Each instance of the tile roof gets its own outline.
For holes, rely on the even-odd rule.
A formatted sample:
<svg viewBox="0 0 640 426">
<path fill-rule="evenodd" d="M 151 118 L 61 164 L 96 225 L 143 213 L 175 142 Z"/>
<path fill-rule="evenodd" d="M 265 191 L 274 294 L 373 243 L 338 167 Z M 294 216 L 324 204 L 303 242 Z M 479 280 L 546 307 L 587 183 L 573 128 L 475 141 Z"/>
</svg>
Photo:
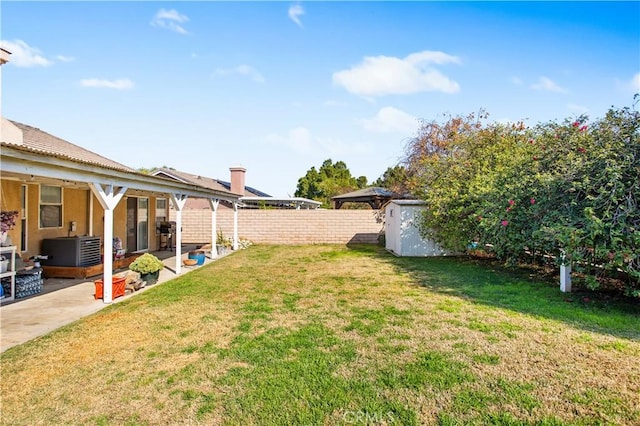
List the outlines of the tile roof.
<svg viewBox="0 0 640 426">
<path fill-rule="evenodd" d="M 153 172 L 159 172 L 179 179 L 184 181 L 211 189 L 230 192 L 230 183 L 225 181 L 184 172 L 173 169 L 163 168 L 158 168 Z M 245 186 L 246 196 L 252 196 L 269 197 L 269 195 L 253 188 Z"/>
<path fill-rule="evenodd" d="M 136 173 L 136 170 L 107 158 L 36 128 L 16 121 L 8 120 L 22 131 L 23 135 L 23 143 L 20 145 L 5 143 L 19 149 L 23 149 L 55 157 L 98 166 L 105 168 Z"/>
<path fill-rule="evenodd" d="M 0 117 L 4 129 L 5 124 L 9 126 L 8 131 L 1 134 L 0 145 L 24 152 L 33 153 L 43 157 L 44 161 L 55 158 L 80 164 L 77 169 L 82 169 L 89 165 L 113 171 L 123 172 L 132 175 L 136 175 L 148 184 L 151 176 L 105 157 L 50 134 L 35 127 Z M 161 190 L 166 189 L 161 181 L 171 180 L 173 185 L 178 181 L 187 186 L 194 186 L 199 187 L 199 191 L 204 190 L 208 192 L 212 190 L 224 198 L 237 199 L 238 195 L 226 190 L 222 185 L 207 184 L 205 180 L 179 178 L 177 179 L 164 176 L 153 176 L 159 182 L 152 182 L 152 185 L 157 183 L 162 186 Z"/>
<path fill-rule="evenodd" d="M 155 174 L 159 172 L 167 176 L 176 178 L 185 182 L 201 186 L 206 188 L 215 190 L 219 191 L 230 192 L 229 190 L 222 185 L 215 179 L 210 178 L 188 173 L 180 171 L 174 169 L 164 168 L 158 168 L 151 173 L 155 175 Z"/>
<path fill-rule="evenodd" d="M 245 196 L 267 197 L 271 197 L 271 196 L 263 192 L 251 187 L 247 186 L 245 186 Z M 230 182 L 223 181 L 219 180 L 217 180 L 219 184 L 223 185 L 229 191 L 231 186 Z"/>
</svg>

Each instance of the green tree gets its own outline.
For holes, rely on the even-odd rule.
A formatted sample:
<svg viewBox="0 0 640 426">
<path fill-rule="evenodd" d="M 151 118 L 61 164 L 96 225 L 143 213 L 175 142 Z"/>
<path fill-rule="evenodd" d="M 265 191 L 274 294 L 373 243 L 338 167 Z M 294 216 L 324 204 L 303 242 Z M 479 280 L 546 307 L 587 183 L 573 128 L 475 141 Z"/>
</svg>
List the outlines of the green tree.
<svg viewBox="0 0 640 426">
<path fill-rule="evenodd" d="M 362 188 L 367 187 L 367 180 L 365 176 L 357 178 L 353 177 L 346 164 L 342 161 L 336 161 L 335 163 L 330 159 L 326 159 L 318 170 L 314 166 L 310 168 L 304 176 L 299 179 L 295 194 L 296 197 L 302 197 L 311 199 L 322 202 L 322 206 L 326 208 L 331 208 L 331 197 Z"/>
<path fill-rule="evenodd" d="M 302 197 L 315 200 L 319 200 L 324 195 L 320 187 L 321 179 L 320 175 L 314 166 L 309 169 L 305 175 L 298 180 L 298 184 L 294 195 L 297 197 Z"/>
<path fill-rule="evenodd" d="M 381 177 L 374 181 L 372 185 L 378 187 L 382 187 L 392 191 L 398 194 L 405 194 L 410 192 L 408 188 L 409 182 L 409 174 L 406 167 L 403 165 L 397 165 L 393 167 L 388 167 Z"/>
<path fill-rule="evenodd" d="M 150 168 L 144 167 L 140 167 L 135 170 L 137 171 L 144 174 L 150 174 L 154 171 L 160 168 L 170 169 L 174 169 L 172 168 L 170 168 L 165 165 L 164 165 L 160 167 L 148 167 Z"/>
<path fill-rule="evenodd" d="M 589 123 L 586 116 L 556 122 L 542 123 L 529 129 L 522 122 L 508 125 L 486 122 L 486 114 L 450 117 L 443 123 L 435 122 L 423 123 L 418 134 L 407 146 L 406 164 L 410 175 L 409 181 L 414 193 L 427 202 L 422 224 L 423 232 L 450 249 L 462 251 L 472 242 L 491 246 L 496 256 L 510 264 L 546 258 L 550 255 L 559 262 L 564 258 L 586 277 L 585 284 L 596 289 L 604 277 L 626 273 L 627 293 L 640 298 L 640 182 L 638 178 L 640 167 L 640 113 L 630 108 L 612 109 L 603 118 Z"/>
</svg>

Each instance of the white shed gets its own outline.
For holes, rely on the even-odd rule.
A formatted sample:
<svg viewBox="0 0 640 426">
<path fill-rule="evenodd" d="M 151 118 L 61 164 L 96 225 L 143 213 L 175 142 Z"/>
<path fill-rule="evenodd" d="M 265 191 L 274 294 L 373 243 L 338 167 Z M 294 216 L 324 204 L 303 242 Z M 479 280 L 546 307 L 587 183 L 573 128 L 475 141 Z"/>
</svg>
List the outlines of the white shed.
<svg viewBox="0 0 640 426">
<path fill-rule="evenodd" d="M 437 256 L 441 256 L 449 254 L 448 252 L 439 247 L 436 243 L 421 236 L 418 227 L 419 217 L 421 213 L 426 207 L 424 202 L 419 200 L 392 200 L 387 205 L 385 209 L 385 248 L 389 251 L 398 256 L 412 256 L 416 257 Z"/>
</svg>

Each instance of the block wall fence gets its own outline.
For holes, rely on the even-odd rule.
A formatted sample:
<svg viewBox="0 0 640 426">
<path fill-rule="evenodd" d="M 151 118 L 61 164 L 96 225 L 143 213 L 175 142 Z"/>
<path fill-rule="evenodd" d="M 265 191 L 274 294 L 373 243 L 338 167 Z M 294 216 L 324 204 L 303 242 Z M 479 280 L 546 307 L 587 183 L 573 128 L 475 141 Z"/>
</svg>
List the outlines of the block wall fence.
<svg viewBox="0 0 640 426">
<path fill-rule="evenodd" d="M 373 210 L 247 210 L 239 209 L 238 214 L 238 236 L 257 244 L 306 244 L 333 243 L 337 244 L 358 243 L 377 244 L 379 234 L 383 232 L 383 223 L 381 212 Z M 184 210 L 182 214 L 182 240 L 186 243 L 206 243 L 211 241 L 211 210 Z M 217 227 L 228 237 L 233 236 L 233 210 L 220 208 L 217 213 Z M 170 211 L 170 220 L 175 220 L 175 210 Z"/>
</svg>

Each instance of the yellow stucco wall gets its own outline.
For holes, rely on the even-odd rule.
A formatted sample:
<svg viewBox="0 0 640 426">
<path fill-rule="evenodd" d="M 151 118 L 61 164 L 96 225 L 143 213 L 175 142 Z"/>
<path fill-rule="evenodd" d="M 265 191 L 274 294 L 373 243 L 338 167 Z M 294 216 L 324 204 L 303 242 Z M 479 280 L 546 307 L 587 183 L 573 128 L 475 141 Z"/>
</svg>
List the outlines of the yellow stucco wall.
<svg viewBox="0 0 640 426">
<path fill-rule="evenodd" d="M 27 251 L 28 255 L 40 254 L 41 250 L 41 241 L 46 238 L 52 238 L 70 236 L 80 236 L 89 234 L 88 223 L 88 191 L 83 189 L 63 188 L 62 193 L 62 226 L 54 228 L 41 228 L 39 219 L 40 203 L 40 185 L 35 184 L 31 185 L 27 185 L 27 225 L 28 229 L 27 240 Z M 76 222 L 76 229 L 73 233 L 69 227 L 71 221 Z"/>
<path fill-rule="evenodd" d="M 113 233 L 114 237 L 120 237 L 125 245 L 126 249 L 126 198 L 123 198 L 114 210 L 114 215 Z M 96 196 L 91 193 L 91 197 L 93 198 L 93 235 L 103 237 L 104 235 L 104 211 Z"/>
<path fill-rule="evenodd" d="M 114 211 L 114 228 L 113 233 L 114 237 L 118 237 L 122 240 L 124 248 L 128 251 L 134 251 L 136 248 L 127 247 L 127 199 L 136 197 L 128 197 L 124 196 Z M 149 202 L 148 221 L 149 251 L 156 251 L 159 247 L 158 239 L 156 235 L 155 219 L 156 215 L 155 204 L 156 197 L 141 197 L 148 198 Z M 104 214 L 103 210 L 96 197 L 92 195 L 94 198 L 94 235 L 103 237 L 104 233 L 103 223 Z"/>
<path fill-rule="evenodd" d="M 90 190 L 67 187 L 63 188 L 62 203 L 63 208 L 62 219 L 62 226 L 58 228 L 40 228 L 39 215 L 40 185 L 36 183 L 26 183 L 27 193 L 27 247 L 21 254 L 24 259 L 40 253 L 42 239 L 79 235 L 77 236 L 92 235 L 103 237 L 104 233 L 104 212 L 102 206 Z M 20 192 L 23 182 L 4 179 L 0 179 L 1 196 L 0 203 L 3 211 L 21 210 Z M 126 240 L 127 197 L 123 197 L 114 212 L 114 235 L 121 238 L 126 249 L 131 252 L 131 248 L 126 247 Z M 149 197 L 149 216 L 148 220 L 149 250 L 158 250 L 155 222 L 156 213 L 155 208 L 155 197 Z M 17 225 L 13 230 L 9 231 L 9 235 L 14 245 L 20 245 L 21 233 L 21 221 L 18 217 Z M 93 201 L 93 229 L 90 229 L 90 197 Z M 76 221 L 76 232 L 70 232 L 70 221 Z"/>
</svg>

